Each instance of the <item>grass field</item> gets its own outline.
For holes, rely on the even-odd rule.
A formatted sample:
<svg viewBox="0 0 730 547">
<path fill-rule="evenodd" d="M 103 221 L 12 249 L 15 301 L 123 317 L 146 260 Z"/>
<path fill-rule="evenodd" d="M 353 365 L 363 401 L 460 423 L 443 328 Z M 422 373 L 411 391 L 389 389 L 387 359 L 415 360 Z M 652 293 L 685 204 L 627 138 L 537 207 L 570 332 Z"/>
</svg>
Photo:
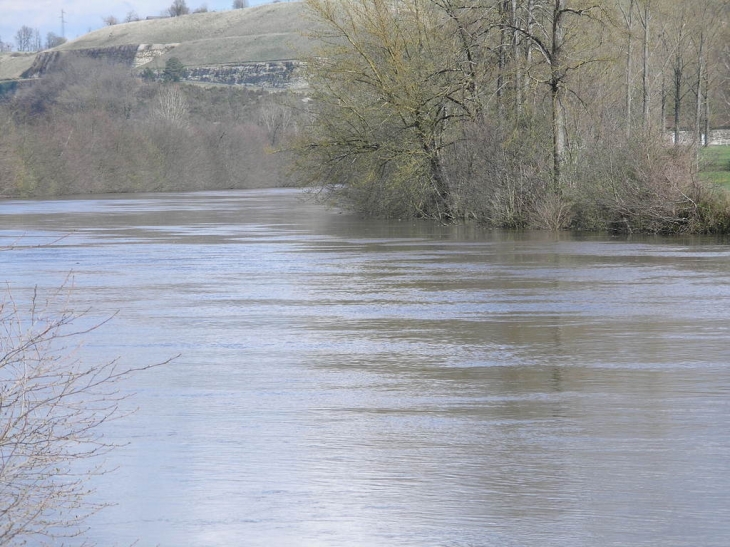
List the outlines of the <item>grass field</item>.
<svg viewBox="0 0 730 547">
<path fill-rule="evenodd" d="M 730 146 L 710 146 L 702 150 L 700 161 L 700 172 L 702 178 L 715 183 L 721 185 L 730 190 Z"/>
<path fill-rule="evenodd" d="M 243 9 L 194 14 L 178 17 L 140 21 L 120 24 L 93 31 L 56 48 L 57 51 L 65 51 L 145 44 L 176 44 L 173 50 L 151 62 L 152 67 L 162 66 L 171 57 L 177 57 L 187 67 L 305 58 L 311 52 L 313 43 L 305 34 L 314 24 L 303 3 L 295 1 L 274 3 Z M 0 80 L 19 78 L 31 66 L 37 54 L 1 53 L 0 58 Z"/>
<path fill-rule="evenodd" d="M 301 59 L 311 51 L 311 41 L 302 34 L 312 26 L 303 2 L 286 2 L 234 10 L 186 15 L 179 17 L 140 21 L 117 25 L 94 31 L 58 47 L 59 51 L 119 46 L 133 44 L 178 44 L 175 48 L 164 56 L 157 59 L 156 64 L 163 63 L 170 57 L 177 57 L 186 66 L 202 66 L 214 64 L 291 59 Z"/>
</svg>

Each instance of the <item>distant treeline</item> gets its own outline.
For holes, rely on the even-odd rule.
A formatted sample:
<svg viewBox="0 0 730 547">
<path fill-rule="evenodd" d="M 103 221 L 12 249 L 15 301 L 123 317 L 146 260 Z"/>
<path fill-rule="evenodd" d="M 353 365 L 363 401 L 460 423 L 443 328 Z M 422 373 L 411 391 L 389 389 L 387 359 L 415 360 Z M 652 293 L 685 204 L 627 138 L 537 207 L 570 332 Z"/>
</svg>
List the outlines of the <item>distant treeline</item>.
<svg viewBox="0 0 730 547">
<path fill-rule="evenodd" d="M 287 182 L 281 172 L 286 159 L 272 150 L 297 129 L 290 105 L 299 101 L 296 97 L 234 87 L 203 87 L 165 83 L 146 82 L 133 76 L 128 67 L 93 59 L 74 59 L 62 63 L 33 85 L 9 89 L 0 97 L 0 197 L 29 197 L 95 193 L 173 191 L 281 186 Z"/>
</svg>

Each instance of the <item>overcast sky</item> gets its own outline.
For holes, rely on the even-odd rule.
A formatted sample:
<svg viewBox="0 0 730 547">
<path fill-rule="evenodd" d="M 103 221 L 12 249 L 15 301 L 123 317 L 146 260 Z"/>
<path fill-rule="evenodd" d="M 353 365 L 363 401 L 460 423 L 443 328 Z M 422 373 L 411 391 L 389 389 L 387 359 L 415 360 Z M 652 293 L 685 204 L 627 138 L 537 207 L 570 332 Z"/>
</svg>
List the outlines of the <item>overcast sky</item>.
<svg viewBox="0 0 730 547">
<path fill-rule="evenodd" d="M 40 31 L 44 43 L 48 32 L 61 35 L 61 13 L 63 9 L 65 22 L 65 36 L 70 40 L 103 26 L 102 18 L 112 15 L 121 20 L 132 10 L 142 18 L 151 15 L 158 15 L 172 4 L 172 0 L 0 0 L 0 40 L 15 45 L 14 37 L 19 28 L 25 25 Z M 222 11 L 231 9 L 233 0 L 186 0 L 187 6 L 193 10 L 205 4 L 210 11 Z M 270 0 L 249 0 L 249 5 L 257 5 Z"/>
</svg>

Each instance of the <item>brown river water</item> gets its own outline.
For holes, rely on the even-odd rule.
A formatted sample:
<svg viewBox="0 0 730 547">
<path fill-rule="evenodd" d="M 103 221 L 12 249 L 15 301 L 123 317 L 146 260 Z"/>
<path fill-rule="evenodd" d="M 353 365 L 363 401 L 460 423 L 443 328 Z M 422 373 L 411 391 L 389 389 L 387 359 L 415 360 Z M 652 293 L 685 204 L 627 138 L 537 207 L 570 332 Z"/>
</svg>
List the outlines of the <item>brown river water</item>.
<svg viewBox="0 0 730 547">
<path fill-rule="evenodd" d="M 0 277 L 15 295 L 58 287 L 72 271 L 75 305 L 100 318 L 117 315 L 85 340 L 83 359 L 120 358 L 129 365 L 152 363 L 180 353 L 173 363 L 136 375 L 128 384 L 136 414 L 105 426 L 109 438 L 125 444 L 107 459 L 115 471 L 95 479 L 96 500 L 116 504 L 91 518 L 88 538 L 103 546 L 400 547 L 579 547 L 590 546 L 725 547 L 730 545 L 730 245 L 722 239 L 612 238 L 607 236 L 483 231 L 475 227 L 362 219 L 303 200 L 296 190 L 265 190 L 0 202 L 0 245 L 15 247 L 0 254 Z"/>
</svg>

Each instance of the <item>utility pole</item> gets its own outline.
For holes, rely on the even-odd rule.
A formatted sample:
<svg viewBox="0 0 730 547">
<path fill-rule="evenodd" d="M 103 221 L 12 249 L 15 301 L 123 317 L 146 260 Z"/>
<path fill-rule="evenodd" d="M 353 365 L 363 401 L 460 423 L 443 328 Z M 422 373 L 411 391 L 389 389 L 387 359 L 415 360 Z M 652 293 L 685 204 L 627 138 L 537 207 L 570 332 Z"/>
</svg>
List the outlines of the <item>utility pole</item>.
<svg viewBox="0 0 730 547">
<path fill-rule="evenodd" d="M 63 9 L 61 11 L 61 37 L 64 38 L 65 38 L 65 13 Z"/>
</svg>

